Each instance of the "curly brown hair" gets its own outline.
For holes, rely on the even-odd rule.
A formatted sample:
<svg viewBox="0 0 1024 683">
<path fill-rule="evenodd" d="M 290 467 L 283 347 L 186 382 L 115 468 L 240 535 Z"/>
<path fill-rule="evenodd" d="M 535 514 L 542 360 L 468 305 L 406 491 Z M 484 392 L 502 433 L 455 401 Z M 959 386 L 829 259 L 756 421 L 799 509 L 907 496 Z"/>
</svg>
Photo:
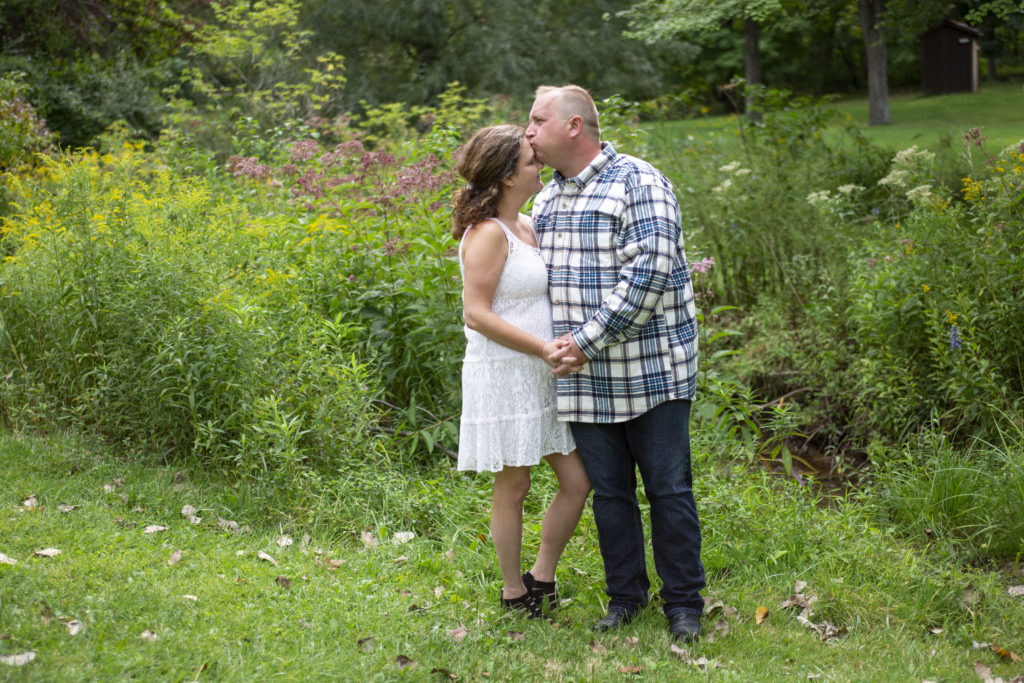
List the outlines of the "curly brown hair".
<svg viewBox="0 0 1024 683">
<path fill-rule="evenodd" d="M 525 131 L 519 126 L 507 124 L 486 127 L 477 132 L 458 152 L 458 160 L 455 170 L 468 184 L 453 195 L 452 236 L 459 240 L 470 226 L 482 220 L 496 215 L 498 203 L 503 193 L 502 181 L 514 175 L 518 167 Z"/>
</svg>

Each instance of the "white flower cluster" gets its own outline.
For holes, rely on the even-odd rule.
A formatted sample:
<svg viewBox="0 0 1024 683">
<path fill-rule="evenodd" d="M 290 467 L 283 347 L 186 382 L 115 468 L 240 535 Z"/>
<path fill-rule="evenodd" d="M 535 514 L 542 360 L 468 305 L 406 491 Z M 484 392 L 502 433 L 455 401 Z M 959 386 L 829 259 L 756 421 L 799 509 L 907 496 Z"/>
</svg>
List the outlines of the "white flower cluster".
<svg viewBox="0 0 1024 683">
<path fill-rule="evenodd" d="M 917 205 L 921 205 L 932 204 L 936 198 L 932 192 L 930 184 L 923 184 L 907 191 L 906 196 L 912 202 Z"/>
</svg>

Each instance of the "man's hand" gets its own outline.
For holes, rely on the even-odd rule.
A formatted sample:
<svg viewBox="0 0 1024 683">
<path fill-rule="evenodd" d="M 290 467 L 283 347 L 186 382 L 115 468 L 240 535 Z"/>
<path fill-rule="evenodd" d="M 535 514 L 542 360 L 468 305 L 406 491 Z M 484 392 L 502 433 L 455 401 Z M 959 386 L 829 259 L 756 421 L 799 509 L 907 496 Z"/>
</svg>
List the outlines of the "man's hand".
<svg viewBox="0 0 1024 683">
<path fill-rule="evenodd" d="M 569 333 L 545 345 L 544 356 L 545 361 L 552 367 L 552 373 L 559 377 L 563 377 L 571 373 L 580 371 L 587 360 Z"/>
</svg>

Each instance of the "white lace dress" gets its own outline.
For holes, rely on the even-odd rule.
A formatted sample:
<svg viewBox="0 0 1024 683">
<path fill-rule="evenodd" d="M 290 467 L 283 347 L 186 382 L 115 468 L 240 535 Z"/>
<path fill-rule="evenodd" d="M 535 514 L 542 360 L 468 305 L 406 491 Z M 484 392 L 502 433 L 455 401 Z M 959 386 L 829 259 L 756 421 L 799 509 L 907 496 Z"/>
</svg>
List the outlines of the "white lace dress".
<svg viewBox="0 0 1024 683">
<path fill-rule="evenodd" d="M 554 453 L 567 454 L 575 448 L 568 424 L 557 420 L 555 378 L 547 364 L 540 358 L 508 348 L 466 327 L 467 346 L 462 369 L 462 412 L 460 426 L 458 470 L 497 472 L 508 466 L 530 466 L 538 464 L 543 456 Z M 539 250 L 516 237 L 502 222 L 491 218 L 501 226 L 508 241 L 508 254 L 492 303 L 492 311 L 504 320 L 544 340 L 552 339 L 552 316 L 546 267 Z M 460 270 L 464 276 L 461 243 L 459 253 Z"/>
</svg>

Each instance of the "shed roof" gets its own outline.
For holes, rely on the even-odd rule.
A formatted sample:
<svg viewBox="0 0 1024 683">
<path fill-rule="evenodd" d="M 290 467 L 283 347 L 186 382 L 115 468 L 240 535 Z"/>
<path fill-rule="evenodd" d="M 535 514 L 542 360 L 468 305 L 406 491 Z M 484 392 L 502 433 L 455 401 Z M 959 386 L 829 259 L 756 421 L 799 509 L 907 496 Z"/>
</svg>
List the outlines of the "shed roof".
<svg viewBox="0 0 1024 683">
<path fill-rule="evenodd" d="M 949 19 L 947 19 L 921 34 L 921 39 L 943 28 L 949 28 L 954 30 L 979 39 L 983 33 L 978 29 L 963 23 Z"/>
</svg>

